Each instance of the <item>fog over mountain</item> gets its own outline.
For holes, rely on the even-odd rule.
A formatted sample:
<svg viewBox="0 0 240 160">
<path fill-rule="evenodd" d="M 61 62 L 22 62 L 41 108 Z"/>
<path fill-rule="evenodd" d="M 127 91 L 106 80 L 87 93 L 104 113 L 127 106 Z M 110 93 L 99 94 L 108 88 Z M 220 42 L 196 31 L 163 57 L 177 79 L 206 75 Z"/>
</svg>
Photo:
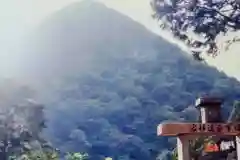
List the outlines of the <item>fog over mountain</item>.
<svg viewBox="0 0 240 160">
<path fill-rule="evenodd" d="M 156 159 L 157 155 L 164 156 L 175 146 L 175 140 L 156 136 L 156 128 L 159 123 L 166 120 L 180 121 L 195 120 L 197 113 L 192 105 L 197 97 L 201 95 L 217 95 L 225 97 L 224 113 L 226 117 L 231 109 L 232 101 L 240 98 L 240 86 L 239 82 L 214 69 L 197 62 L 188 57 L 177 48 L 150 32 L 141 25 L 115 11 L 110 9 L 99 3 L 85 1 L 80 3 L 76 3 L 65 8 L 48 17 L 35 31 L 30 37 L 26 44 L 24 53 L 29 56 L 28 62 L 22 69 L 29 72 L 24 73 L 37 84 L 42 84 L 38 94 L 39 98 L 46 108 L 47 128 L 45 132 L 46 137 L 57 147 L 64 151 L 77 151 L 88 152 L 92 160 L 99 160 L 107 156 L 119 159 L 134 159 L 139 160 Z"/>
</svg>

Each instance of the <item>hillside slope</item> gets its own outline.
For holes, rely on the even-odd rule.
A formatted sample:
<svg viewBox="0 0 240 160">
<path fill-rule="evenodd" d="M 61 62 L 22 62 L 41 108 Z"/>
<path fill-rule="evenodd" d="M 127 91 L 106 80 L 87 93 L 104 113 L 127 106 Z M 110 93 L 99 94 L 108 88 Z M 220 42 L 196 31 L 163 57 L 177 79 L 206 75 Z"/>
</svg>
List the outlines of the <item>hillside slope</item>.
<svg viewBox="0 0 240 160">
<path fill-rule="evenodd" d="M 137 159 L 138 160 L 155 159 L 157 155 L 164 156 L 175 145 L 174 140 L 156 136 L 156 128 L 159 123 L 166 120 L 182 121 L 195 120 L 196 112 L 192 105 L 197 97 L 201 95 L 219 95 L 227 98 L 224 106 L 226 118 L 233 100 L 240 98 L 239 82 L 212 68 L 192 60 L 176 47 L 149 31 L 144 26 L 121 14 L 98 3 L 86 2 L 76 3 L 61 10 L 49 17 L 36 29 L 34 34 L 29 39 L 25 53 L 29 55 L 29 62 L 25 66 L 30 78 L 46 86 L 39 91 L 40 98 L 46 107 L 47 127 L 45 134 L 52 143 L 63 151 L 76 151 L 87 152 L 92 160 L 100 160 L 107 156 L 115 158 Z"/>
<path fill-rule="evenodd" d="M 122 3 L 121 0 L 117 0 L 113 1 L 109 0 L 101 0 L 107 7 L 112 8 L 125 15 L 126 15 L 139 23 L 143 25 L 150 31 L 160 36 L 164 39 L 173 44 L 177 46 L 187 54 L 191 55 L 190 49 L 186 46 L 180 41 L 176 40 L 171 34 L 166 31 L 161 30 L 159 26 L 157 21 L 152 18 L 151 16 L 153 12 L 150 5 L 150 0 L 131 0 L 131 2 L 127 3 Z M 240 74 L 238 70 L 240 66 L 240 62 L 237 60 L 239 59 L 238 50 L 239 41 L 230 46 L 229 50 L 226 51 L 226 50 L 222 47 L 226 45 L 226 41 L 228 40 L 232 40 L 235 36 L 240 36 L 240 32 L 229 32 L 224 36 L 218 36 L 217 41 L 218 46 L 222 48 L 219 55 L 215 58 L 214 58 L 204 55 L 204 59 L 205 58 L 208 66 L 214 67 L 220 71 L 222 71 L 230 77 L 233 77 L 240 81 Z"/>
</svg>

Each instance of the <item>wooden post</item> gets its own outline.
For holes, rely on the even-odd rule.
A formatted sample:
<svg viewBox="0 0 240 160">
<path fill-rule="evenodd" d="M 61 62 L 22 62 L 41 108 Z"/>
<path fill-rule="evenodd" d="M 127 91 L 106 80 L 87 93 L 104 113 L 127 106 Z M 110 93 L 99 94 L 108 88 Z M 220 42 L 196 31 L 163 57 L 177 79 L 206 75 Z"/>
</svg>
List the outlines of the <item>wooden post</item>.
<svg viewBox="0 0 240 160">
<path fill-rule="evenodd" d="M 237 160 L 240 160 L 240 136 L 236 136 L 236 148 L 237 156 Z"/>
<path fill-rule="evenodd" d="M 190 160 L 189 145 L 189 140 L 188 136 L 178 136 L 177 139 L 177 148 L 178 156 L 178 160 Z"/>
</svg>

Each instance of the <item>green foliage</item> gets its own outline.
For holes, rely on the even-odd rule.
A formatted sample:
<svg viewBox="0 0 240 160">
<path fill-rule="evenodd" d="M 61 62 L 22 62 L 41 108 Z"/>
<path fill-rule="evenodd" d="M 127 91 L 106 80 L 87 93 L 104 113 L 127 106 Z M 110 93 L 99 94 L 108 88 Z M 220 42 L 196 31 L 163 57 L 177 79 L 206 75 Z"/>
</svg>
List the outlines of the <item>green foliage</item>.
<svg viewBox="0 0 240 160">
<path fill-rule="evenodd" d="M 22 155 L 21 158 L 25 160 L 58 160 L 59 158 L 58 153 L 54 152 L 44 152 L 40 150 L 41 151 L 30 151 Z"/>
<path fill-rule="evenodd" d="M 15 155 L 11 155 L 13 156 L 9 156 L 8 159 L 9 160 L 16 160 L 17 158 L 17 156 Z"/>
<path fill-rule="evenodd" d="M 171 160 L 178 160 L 177 150 L 176 149 L 173 151 L 172 158 Z"/>
<path fill-rule="evenodd" d="M 59 160 L 60 158 L 57 152 L 51 152 L 35 151 L 30 151 L 20 156 L 21 158 L 21 160 Z M 65 160 L 88 160 L 88 156 L 89 157 L 87 153 L 67 153 L 66 157 L 65 155 Z M 17 160 L 19 156 L 13 155 L 8 158 L 10 160 Z"/>
<path fill-rule="evenodd" d="M 86 153 L 81 154 L 83 153 L 68 153 L 66 156 L 66 160 L 87 160 L 88 158 L 88 154 Z"/>
</svg>

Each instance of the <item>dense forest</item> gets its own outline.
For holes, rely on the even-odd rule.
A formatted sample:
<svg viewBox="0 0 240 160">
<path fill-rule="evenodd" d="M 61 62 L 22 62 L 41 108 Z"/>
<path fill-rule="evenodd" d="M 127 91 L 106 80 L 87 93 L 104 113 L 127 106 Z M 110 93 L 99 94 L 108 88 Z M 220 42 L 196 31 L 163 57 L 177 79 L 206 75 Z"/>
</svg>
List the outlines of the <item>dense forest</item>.
<svg viewBox="0 0 240 160">
<path fill-rule="evenodd" d="M 164 121 L 196 121 L 197 113 L 193 105 L 196 98 L 202 95 L 211 95 L 224 97 L 225 101 L 223 108 L 225 118 L 229 115 L 233 101 L 240 98 L 240 83 L 213 68 L 204 65 L 187 56 L 176 47 L 155 35 L 139 24 L 115 11 L 107 8 L 101 4 L 84 1 L 69 6 L 57 12 L 46 20 L 29 39 L 28 50 L 23 52 L 32 53 L 28 60 L 32 63 L 25 66 L 31 68 L 30 76 L 35 77 L 36 83 L 43 83 L 37 95 L 45 109 L 46 129 L 44 129 L 43 136 L 62 152 L 79 152 L 88 153 L 90 160 L 100 160 L 110 156 L 115 160 L 135 160 L 168 159 L 172 150 L 175 146 L 175 138 L 157 137 L 156 133 L 157 125 Z"/>
</svg>

